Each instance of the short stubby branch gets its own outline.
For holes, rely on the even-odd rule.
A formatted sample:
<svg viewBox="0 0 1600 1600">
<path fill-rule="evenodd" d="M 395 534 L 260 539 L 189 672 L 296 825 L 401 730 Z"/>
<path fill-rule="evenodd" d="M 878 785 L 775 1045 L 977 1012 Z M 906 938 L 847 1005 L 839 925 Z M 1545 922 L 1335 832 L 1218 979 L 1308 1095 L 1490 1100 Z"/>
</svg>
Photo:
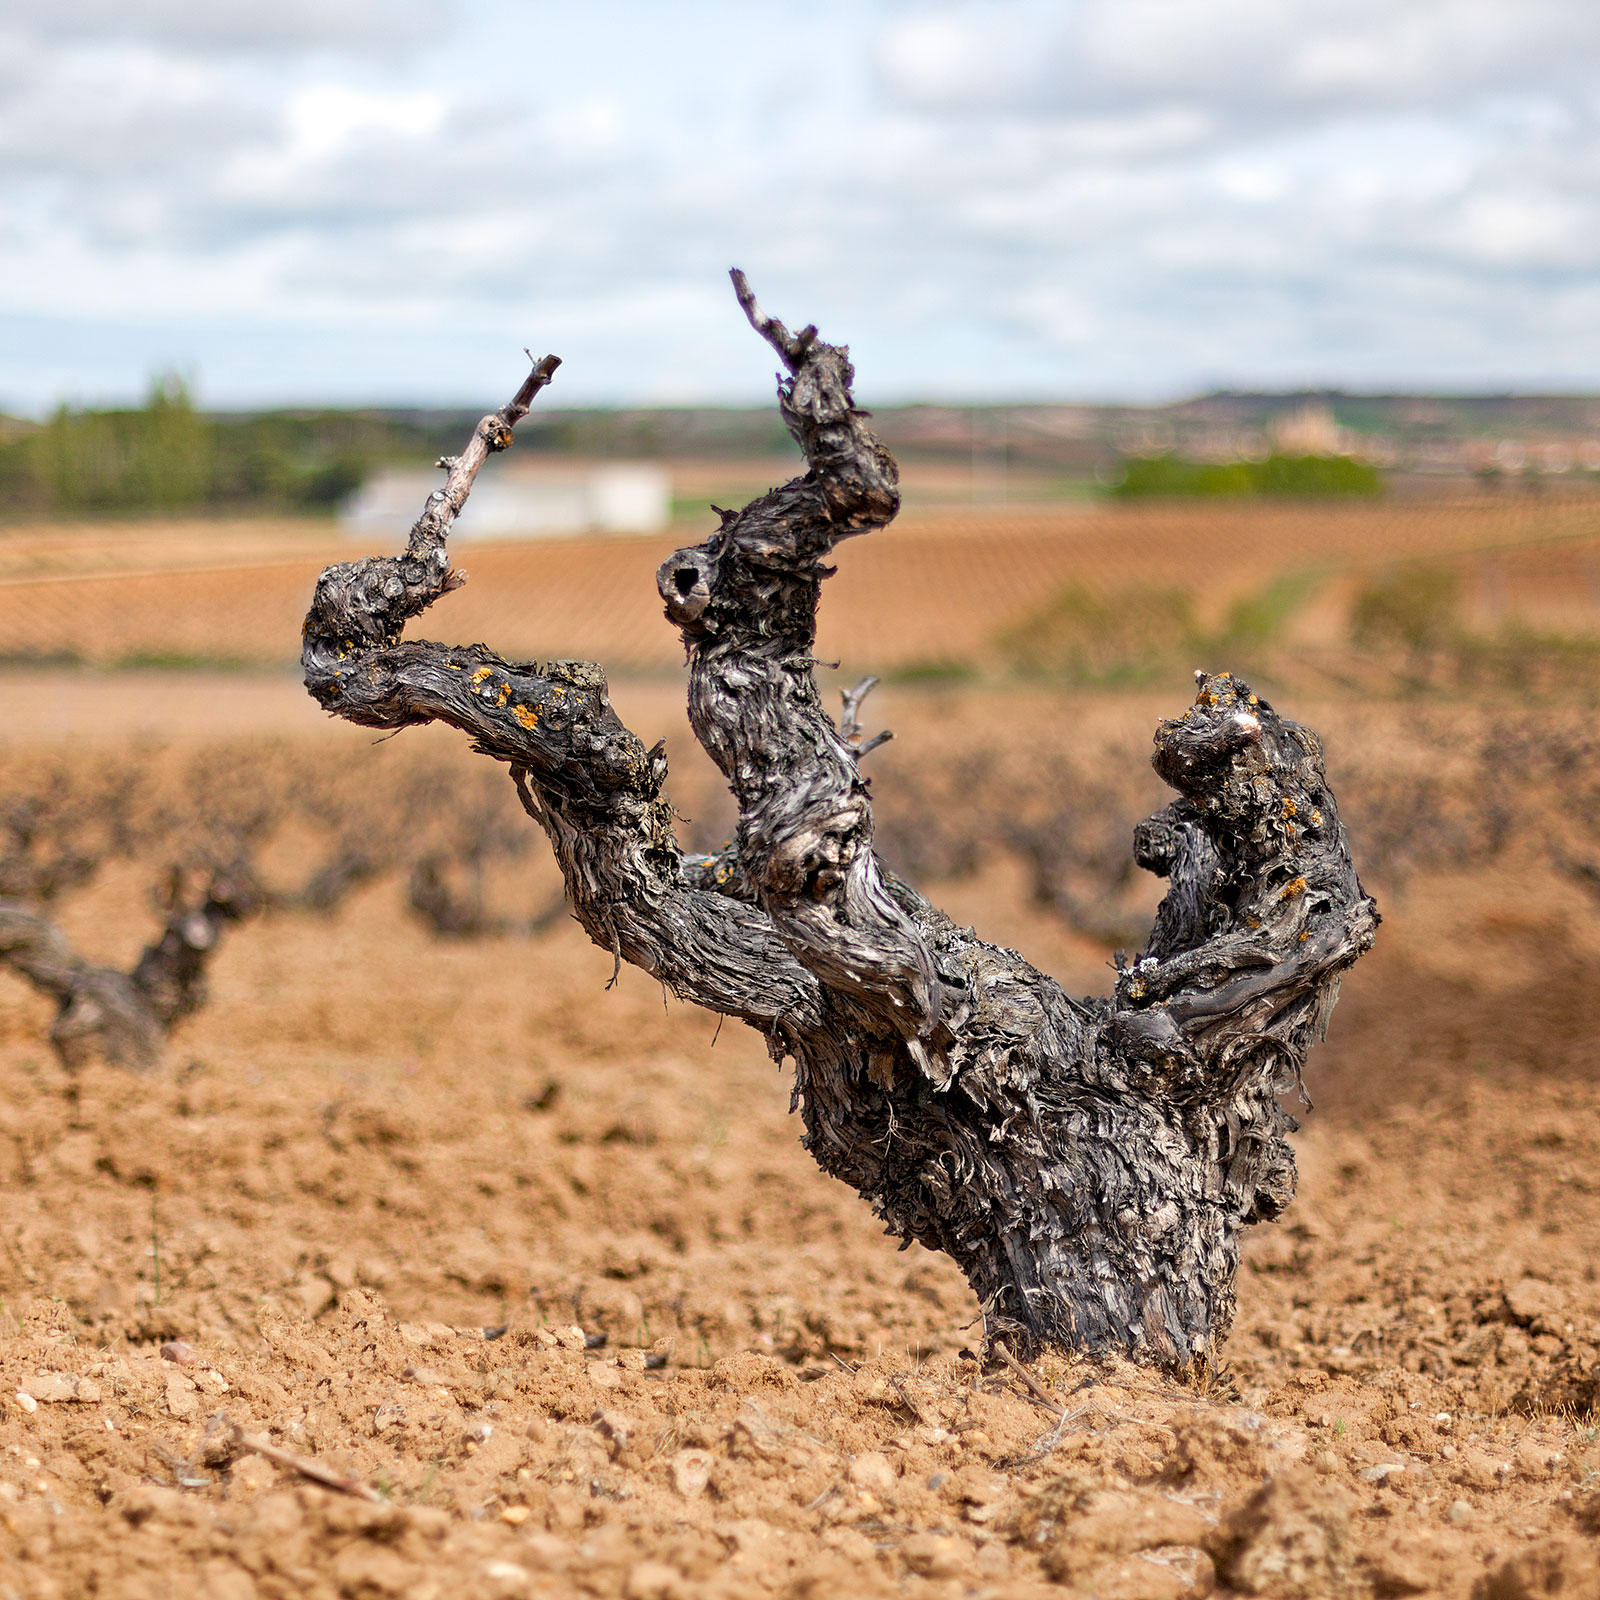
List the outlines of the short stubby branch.
<svg viewBox="0 0 1600 1600">
<path fill-rule="evenodd" d="M 561 361 L 548 355 L 536 363 L 510 402 L 480 420 L 463 454 L 438 462 L 447 474 L 444 485 L 429 496 L 421 516 L 411 530 L 405 552 L 399 558 L 373 558 L 331 566 L 321 575 L 304 633 L 305 648 L 331 663 L 328 669 L 338 675 L 337 662 L 351 660 L 361 649 L 397 641 L 406 622 L 465 580 L 451 570 L 444 542 L 486 459 L 510 447 L 516 423 L 526 416 L 536 395 L 548 384 Z"/>
</svg>

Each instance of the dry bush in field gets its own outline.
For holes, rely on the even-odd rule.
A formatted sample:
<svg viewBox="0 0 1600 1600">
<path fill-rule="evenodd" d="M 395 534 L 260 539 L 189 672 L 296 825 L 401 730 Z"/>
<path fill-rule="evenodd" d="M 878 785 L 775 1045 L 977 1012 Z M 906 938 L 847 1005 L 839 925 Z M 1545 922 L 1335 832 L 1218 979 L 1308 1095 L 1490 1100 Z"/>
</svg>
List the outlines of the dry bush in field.
<svg viewBox="0 0 1600 1600">
<path fill-rule="evenodd" d="M 813 674 L 816 609 L 835 545 L 887 523 L 898 511 L 897 469 L 854 404 L 848 352 L 766 316 L 735 273 L 744 312 L 783 362 L 778 402 L 809 471 L 723 518 L 712 538 L 665 561 L 657 585 L 688 650 L 690 723 L 739 804 L 735 839 L 716 855 L 686 855 L 674 835 L 663 748 L 646 749 L 613 712 L 601 668 L 585 662 L 511 662 L 486 649 L 402 639 L 405 624 L 460 584 L 445 539 L 486 456 L 502 449 L 559 363 L 542 360 L 510 403 L 482 421 L 413 529 L 404 554 L 333 565 L 320 577 L 303 633 L 307 688 L 332 714 L 383 729 L 444 720 L 510 769 L 522 804 L 550 837 L 578 920 L 597 943 L 692 1000 L 758 1028 L 776 1058 L 792 1060 L 808 1146 L 821 1165 L 866 1196 L 894 1233 L 952 1255 L 980 1296 L 989 1337 L 1020 1348 L 1119 1349 L 1174 1368 L 1211 1363 L 1232 1319 L 1241 1229 L 1281 1214 L 1296 1181 L 1282 1096 L 1296 1086 L 1305 1052 L 1324 1030 L 1341 974 L 1371 943 L 1378 919 L 1354 872 L 1317 740 L 1227 674 L 1199 674 L 1194 704 L 1158 732 L 1154 766 L 1179 797 L 1137 827 L 1135 860 L 1170 883 L 1149 941 L 1106 999 L 1075 1000 L 1017 955 L 957 927 L 879 860 L 855 697 L 837 726 L 823 709 Z"/>
<path fill-rule="evenodd" d="M 512 854 L 524 851 L 516 803 L 480 805 L 464 838 L 455 829 L 463 792 L 460 777 L 431 764 L 411 768 L 373 804 L 330 767 L 286 749 L 238 751 L 223 748 L 176 761 L 157 752 L 102 763 L 52 762 L 13 776 L 11 791 L 0 811 L 0 962 L 57 1003 L 50 1039 L 63 1063 L 74 1068 L 95 1056 L 142 1071 L 159 1065 L 171 1029 L 205 1004 L 205 972 L 228 926 L 268 911 L 332 912 L 353 891 L 376 877 L 415 872 L 412 851 L 434 867 L 440 886 L 435 902 L 416 906 L 440 933 L 494 932 L 499 925 L 481 901 L 454 903 L 446 877 L 459 853 L 480 864 L 493 855 L 488 840 L 516 839 Z M 132 861 L 153 869 L 159 932 L 126 972 L 91 959 L 75 948 L 48 909 L 71 894 L 89 888 L 106 867 Z M 296 830 L 318 840 L 312 868 L 284 887 L 266 883 L 259 862 L 285 833 Z M 549 921 L 548 896 L 539 908 Z"/>
<path fill-rule="evenodd" d="M 0 812 L 0 962 L 57 1003 L 50 1039 L 63 1063 L 76 1067 L 94 1055 L 142 1071 L 158 1065 L 169 1030 L 205 1003 L 205 972 L 225 926 L 257 914 L 263 900 L 243 847 L 249 827 L 211 827 L 209 846 L 201 841 L 201 830 L 174 825 L 173 813 L 157 798 L 148 765 L 136 759 L 123 758 L 93 765 L 52 763 L 32 775 L 32 782 L 14 783 Z M 161 929 L 127 972 L 93 962 L 79 953 L 43 907 L 90 883 L 109 862 L 135 857 L 152 846 L 172 846 L 156 899 Z M 202 787 L 192 793 L 196 816 L 206 815 L 214 802 Z"/>
<path fill-rule="evenodd" d="M 64 1064 L 72 1068 L 98 1055 L 118 1065 L 145 1070 L 158 1065 L 169 1030 L 204 1004 L 206 970 L 226 925 L 254 916 L 261 908 L 261 894 L 246 863 L 239 862 L 201 874 L 173 870 L 166 897 L 164 926 L 128 972 L 93 963 L 78 953 L 55 922 L 41 912 L 14 900 L 0 901 L 0 960 L 57 1003 L 58 1011 L 50 1031 L 51 1042 Z"/>
<path fill-rule="evenodd" d="M 1022 864 L 1031 900 L 1081 934 L 1111 946 L 1138 947 L 1149 933 L 1150 916 L 1132 903 L 1136 866 L 1128 844 L 1135 824 L 1158 798 L 1159 784 L 1134 761 L 1122 768 L 1108 763 L 1102 750 L 1097 763 L 1059 750 L 988 746 L 941 761 L 938 752 L 923 752 L 874 779 L 875 845 L 886 864 L 916 884 L 964 879 L 995 856 L 1009 856 Z"/>
<path fill-rule="evenodd" d="M 1416 874 L 1465 872 L 1510 859 L 1543 862 L 1587 890 L 1600 910 L 1600 742 L 1581 708 L 1530 704 L 1519 707 L 1396 708 L 1380 719 L 1385 736 L 1376 746 L 1346 737 L 1341 784 L 1341 814 L 1368 879 L 1398 889 Z M 1128 836 L 1152 802 L 1153 775 L 1141 771 L 1131 749 L 1069 750 L 985 739 L 956 753 L 900 751 L 894 768 L 873 778 L 877 849 L 888 864 L 918 885 L 967 878 L 1001 855 L 1021 862 L 1033 901 L 1082 934 L 1111 946 L 1137 947 L 1147 934 L 1151 918 L 1137 894 Z"/>
</svg>

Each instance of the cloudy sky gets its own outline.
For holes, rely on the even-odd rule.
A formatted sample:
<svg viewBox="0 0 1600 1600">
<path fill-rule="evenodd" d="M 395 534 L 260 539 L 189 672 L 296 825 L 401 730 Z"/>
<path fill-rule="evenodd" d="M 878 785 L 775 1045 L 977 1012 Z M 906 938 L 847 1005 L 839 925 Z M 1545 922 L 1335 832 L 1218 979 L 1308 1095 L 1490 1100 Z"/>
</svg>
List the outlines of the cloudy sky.
<svg viewBox="0 0 1600 1600">
<path fill-rule="evenodd" d="M 196 373 L 206 403 L 494 402 L 516 378 L 523 344 L 564 355 L 560 399 L 577 402 L 761 401 L 772 365 L 739 320 L 723 274 L 742 263 L 770 308 L 852 344 L 867 398 L 1167 398 L 1218 385 L 1600 389 L 1600 4 L 1587 0 L 502 0 L 9 0 L 0 11 L 0 410 L 135 397 L 158 366 Z"/>
</svg>

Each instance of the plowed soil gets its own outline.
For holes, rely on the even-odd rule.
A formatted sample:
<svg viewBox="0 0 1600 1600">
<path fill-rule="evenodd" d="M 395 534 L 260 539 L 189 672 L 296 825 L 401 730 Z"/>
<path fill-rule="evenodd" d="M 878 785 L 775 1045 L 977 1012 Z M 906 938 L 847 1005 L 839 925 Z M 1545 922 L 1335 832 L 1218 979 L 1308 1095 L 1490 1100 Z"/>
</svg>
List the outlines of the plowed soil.
<svg viewBox="0 0 1600 1600">
<path fill-rule="evenodd" d="M 1506 501 L 1481 498 L 1457 503 L 1107 505 L 910 509 L 883 533 L 845 545 L 820 618 L 819 652 L 874 672 L 989 663 L 999 636 L 1070 583 L 1103 599 L 1181 584 L 1210 626 L 1230 605 L 1287 576 L 1317 575 L 1320 600 L 1296 621 L 1310 643 L 1341 626 L 1351 586 L 1402 562 L 1441 563 L 1458 577 L 1468 611 L 1489 626 L 1513 616 L 1530 627 L 1593 629 L 1600 548 L 1592 498 Z M 0 657 L 12 664 L 71 659 L 95 666 L 293 664 L 309 594 L 322 565 L 378 548 L 342 539 L 331 522 L 237 521 L 0 527 Z M 662 619 L 654 571 L 675 548 L 706 536 L 700 523 L 653 537 L 569 538 L 464 545 L 454 553 L 472 581 L 430 614 L 424 635 L 489 641 L 508 655 L 597 659 L 614 672 L 672 672 L 683 659 L 679 637 Z"/>
<path fill-rule="evenodd" d="M 326 919 L 282 913 L 232 933 L 214 968 L 212 1004 L 181 1031 L 161 1075 L 63 1071 L 44 1042 L 50 1008 L 9 975 L 0 988 L 0 1600 L 594 1596 L 1171 1596 L 1599 1595 L 1600 1093 L 1589 1000 L 1600 974 L 1595 902 L 1531 854 L 1471 875 L 1418 875 L 1389 892 L 1380 949 L 1349 976 L 1330 1039 L 1312 1061 L 1301 1193 L 1284 1222 L 1252 1237 L 1226 1375 L 1198 1386 L 1131 1369 L 1047 1359 L 1029 1375 L 980 1363 L 974 1299 L 946 1260 L 884 1239 L 862 1201 L 816 1171 L 799 1147 L 785 1082 L 754 1035 L 671 1001 L 631 970 L 608 992 L 610 961 L 567 924 L 532 939 L 441 942 L 406 916 L 397 881 L 374 883 Z M 1074 988 L 1099 988 L 1106 954 L 1028 903 L 1019 874 L 1001 861 L 935 891 L 953 914 L 1022 949 Z M 119 865 L 66 907 L 63 922 L 88 954 L 125 963 L 149 934 L 148 868 Z M 903 743 L 933 745 L 959 723 L 1025 739 L 1040 702 L 904 696 L 885 708 Z M 400 749 L 335 729 L 307 735 L 382 776 Z M 142 690 L 173 695 L 170 760 L 192 756 L 194 692 L 178 679 Z M 1150 713 L 1132 700 L 1087 722 L 1085 739 L 1113 744 Z M 668 718 L 664 691 L 618 692 L 625 714 L 648 735 Z M 1330 759 L 1363 741 L 1363 711 L 1330 715 Z M 53 694 L 48 679 L 17 680 L 12 697 Z M 85 701 L 73 736 L 96 737 Z"/>
</svg>

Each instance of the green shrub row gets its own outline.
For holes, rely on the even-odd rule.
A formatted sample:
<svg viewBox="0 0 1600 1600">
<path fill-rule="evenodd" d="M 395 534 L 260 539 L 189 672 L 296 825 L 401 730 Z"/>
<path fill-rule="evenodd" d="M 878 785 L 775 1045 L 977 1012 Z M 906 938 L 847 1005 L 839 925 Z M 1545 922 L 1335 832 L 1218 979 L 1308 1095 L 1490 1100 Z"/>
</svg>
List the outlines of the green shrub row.
<svg viewBox="0 0 1600 1600">
<path fill-rule="evenodd" d="M 1382 478 L 1374 467 L 1348 457 L 1272 454 L 1263 460 L 1222 463 L 1193 463 L 1170 454 L 1129 459 L 1110 492 L 1118 498 L 1215 498 L 1238 497 L 1301 498 L 1354 498 L 1375 496 L 1382 492 Z"/>
</svg>

